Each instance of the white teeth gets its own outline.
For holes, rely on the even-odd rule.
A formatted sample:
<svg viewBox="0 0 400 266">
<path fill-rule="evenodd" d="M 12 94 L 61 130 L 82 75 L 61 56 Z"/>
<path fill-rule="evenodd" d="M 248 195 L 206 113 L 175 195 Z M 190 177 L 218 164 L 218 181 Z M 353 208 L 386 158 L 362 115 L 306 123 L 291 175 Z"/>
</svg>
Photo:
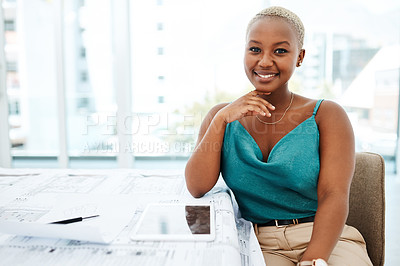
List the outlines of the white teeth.
<svg viewBox="0 0 400 266">
<path fill-rule="evenodd" d="M 269 78 L 275 76 L 275 74 L 262 75 L 257 73 L 257 75 L 258 75 L 263 78 Z"/>
</svg>

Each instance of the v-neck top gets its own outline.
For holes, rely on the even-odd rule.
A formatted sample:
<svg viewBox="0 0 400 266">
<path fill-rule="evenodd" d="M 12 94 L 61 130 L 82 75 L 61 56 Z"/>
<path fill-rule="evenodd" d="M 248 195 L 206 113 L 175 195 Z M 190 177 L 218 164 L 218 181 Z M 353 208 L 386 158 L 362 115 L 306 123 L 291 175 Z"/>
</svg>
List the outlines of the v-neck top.
<svg viewBox="0 0 400 266">
<path fill-rule="evenodd" d="M 242 215 L 246 219 L 255 223 L 265 223 L 275 219 L 295 219 L 315 215 L 317 207 L 317 186 L 320 168 L 319 149 L 319 132 L 315 117 L 322 100 L 318 100 L 311 117 L 302 122 L 278 141 L 272 149 L 266 161 L 264 161 L 262 152 L 254 139 L 238 120 L 231 122 L 226 126 L 221 157 L 221 173 L 227 185 L 233 192 Z"/>
</svg>

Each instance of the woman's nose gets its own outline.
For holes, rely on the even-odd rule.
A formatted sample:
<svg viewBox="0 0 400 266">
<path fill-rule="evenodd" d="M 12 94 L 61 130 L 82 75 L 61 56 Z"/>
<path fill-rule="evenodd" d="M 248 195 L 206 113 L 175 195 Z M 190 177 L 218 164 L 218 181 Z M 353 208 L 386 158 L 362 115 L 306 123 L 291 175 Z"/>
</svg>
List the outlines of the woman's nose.
<svg viewBox="0 0 400 266">
<path fill-rule="evenodd" d="M 263 54 L 265 55 L 262 55 L 259 61 L 259 66 L 264 67 L 269 67 L 273 65 L 273 61 L 271 57 L 269 55 Z"/>
</svg>

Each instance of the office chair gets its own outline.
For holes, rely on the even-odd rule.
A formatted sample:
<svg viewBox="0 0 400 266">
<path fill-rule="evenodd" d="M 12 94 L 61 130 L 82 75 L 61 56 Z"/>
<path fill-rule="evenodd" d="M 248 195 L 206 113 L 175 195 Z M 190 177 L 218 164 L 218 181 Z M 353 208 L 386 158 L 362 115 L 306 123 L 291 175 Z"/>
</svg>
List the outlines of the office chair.
<svg viewBox="0 0 400 266">
<path fill-rule="evenodd" d="M 364 237 L 367 245 L 367 251 L 374 266 L 384 266 L 385 244 L 385 170 L 383 157 L 375 153 L 359 152 L 356 155 L 356 165 L 350 192 L 349 215 L 348 214 L 347 224 L 353 226 L 359 230 Z"/>
</svg>

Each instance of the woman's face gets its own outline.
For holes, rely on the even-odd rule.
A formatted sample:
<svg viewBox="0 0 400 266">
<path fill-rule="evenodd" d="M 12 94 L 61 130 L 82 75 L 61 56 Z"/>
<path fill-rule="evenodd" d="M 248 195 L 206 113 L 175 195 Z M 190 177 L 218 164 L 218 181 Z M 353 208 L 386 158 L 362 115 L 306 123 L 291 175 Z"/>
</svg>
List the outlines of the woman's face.
<svg viewBox="0 0 400 266">
<path fill-rule="evenodd" d="M 269 92 L 273 92 L 282 88 L 287 89 L 289 80 L 295 69 L 297 62 L 302 60 L 304 56 L 304 50 L 300 50 L 294 29 L 288 22 L 280 18 L 268 18 L 262 18 L 255 22 L 249 29 L 246 41 L 246 49 L 244 59 L 245 72 L 251 82 L 258 91 Z"/>
</svg>

